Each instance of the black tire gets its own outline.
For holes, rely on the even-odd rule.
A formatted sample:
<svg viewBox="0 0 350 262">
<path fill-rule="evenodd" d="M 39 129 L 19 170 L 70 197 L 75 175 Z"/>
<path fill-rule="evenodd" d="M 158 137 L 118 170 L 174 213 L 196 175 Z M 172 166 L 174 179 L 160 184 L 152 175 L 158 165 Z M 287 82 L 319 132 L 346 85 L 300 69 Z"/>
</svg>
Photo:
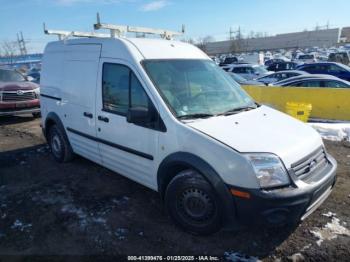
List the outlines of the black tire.
<svg viewBox="0 0 350 262">
<path fill-rule="evenodd" d="M 167 188 L 165 195 L 165 204 L 169 214 L 176 224 L 192 234 L 203 235 L 213 234 L 221 228 L 222 224 L 222 210 L 219 198 L 210 183 L 207 182 L 199 173 L 194 170 L 189 169 L 181 172 L 172 179 Z"/>
<path fill-rule="evenodd" d="M 53 125 L 50 129 L 49 131 L 48 142 L 53 156 L 56 161 L 61 163 L 66 162 L 68 162 L 73 159 L 74 155 L 74 154 L 68 140 L 63 132 L 57 125 Z"/>
<path fill-rule="evenodd" d="M 32 113 L 33 117 L 36 118 L 40 118 L 41 117 L 41 113 L 39 112 L 35 112 L 37 113 Z"/>
</svg>

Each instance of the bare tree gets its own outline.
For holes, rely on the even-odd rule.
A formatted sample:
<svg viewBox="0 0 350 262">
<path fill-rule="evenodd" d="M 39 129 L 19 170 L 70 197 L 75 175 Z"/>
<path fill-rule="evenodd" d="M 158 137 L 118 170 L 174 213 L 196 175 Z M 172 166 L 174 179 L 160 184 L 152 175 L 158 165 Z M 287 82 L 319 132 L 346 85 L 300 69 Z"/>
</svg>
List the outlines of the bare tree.
<svg viewBox="0 0 350 262">
<path fill-rule="evenodd" d="M 248 38 L 255 38 L 256 33 L 252 30 L 252 31 L 249 32 Z"/>
<path fill-rule="evenodd" d="M 214 40 L 216 39 L 212 36 L 208 35 L 209 36 L 206 36 L 202 38 L 198 38 L 197 43 L 198 49 L 199 47 L 202 51 L 206 52 L 206 47 L 208 43 L 216 41 Z"/>
<path fill-rule="evenodd" d="M 4 40 L 1 45 L 2 53 L 3 56 L 9 58 L 11 64 L 13 63 L 13 59 L 18 53 L 18 49 L 17 42 L 8 41 Z"/>
<path fill-rule="evenodd" d="M 187 43 L 191 44 L 195 44 L 195 40 L 193 38 L 189 37 L 190 38 L 185 38 L 181 39 L 181 41 Z"/>
</svg>

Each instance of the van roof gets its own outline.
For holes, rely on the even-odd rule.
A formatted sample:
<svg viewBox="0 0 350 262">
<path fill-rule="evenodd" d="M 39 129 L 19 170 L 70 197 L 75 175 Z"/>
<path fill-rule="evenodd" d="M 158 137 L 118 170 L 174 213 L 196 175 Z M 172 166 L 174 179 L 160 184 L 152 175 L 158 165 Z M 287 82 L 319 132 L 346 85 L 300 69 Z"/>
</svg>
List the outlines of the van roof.
<svg viewBox="0 0 350 262">
<path fill-rule="evenodd" d="M 191 44 L 178 41 L 152 38 L 129 38 L 120 37 L 116 38 L 79 38 L 60 41 L 50 42 L 47 46 L 45 52 L 53 49 L 55 50 L 70 46 L 70 45 L 87 44 L 98 44 L 102 46 L 101 57 L 120 58 L 125 58 L 127 53 L 138 60 L 149 59 L 210 59 L 207 55 L 198 48 Z"/>
</svg>

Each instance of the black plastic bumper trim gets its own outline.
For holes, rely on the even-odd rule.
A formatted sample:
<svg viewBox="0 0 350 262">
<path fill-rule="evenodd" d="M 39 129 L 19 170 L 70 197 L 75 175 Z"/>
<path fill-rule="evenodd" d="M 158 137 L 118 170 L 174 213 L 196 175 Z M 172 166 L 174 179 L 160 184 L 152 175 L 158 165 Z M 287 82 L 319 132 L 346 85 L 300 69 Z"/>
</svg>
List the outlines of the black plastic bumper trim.
<svg viewBox="0 0 350 262">
<path fill-rule="evenodd" d="M 234 189 L 249 193 L 250 195 L 250 199 L 244 199 L 239 197 L 233 196 L 236 205 L 237 217 L 238 223 L 245 226 L 262 225 L 260 224 L 275 226 L 298 222 L 302 220 L 312 213 L 329 195 L 335 184 L 336 180 L 336 169 L 337 165 L 333 157 L 330 163 L 332 166 L 331 170 L 328 169 L 324 180 L 320 183 L 310 184 L 302 188 L 291 186 L 290 187 L 267 191 L 260 189 L 255 189 L 243 188 L 227 185 L 230 189 Z"/>
</svg>

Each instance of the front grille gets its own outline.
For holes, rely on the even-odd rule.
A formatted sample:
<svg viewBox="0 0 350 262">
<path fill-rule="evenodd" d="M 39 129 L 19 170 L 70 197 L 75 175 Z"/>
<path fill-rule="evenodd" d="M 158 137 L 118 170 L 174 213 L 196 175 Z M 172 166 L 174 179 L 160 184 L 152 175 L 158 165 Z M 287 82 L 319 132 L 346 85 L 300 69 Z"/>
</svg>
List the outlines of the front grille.
<svg viewBox="0 0 350 262">
<path fill-rule="evenodd" d="M 309 178 L 312 174 L 318 173 L 326 168 L 328 164 L 328 159 L 327 161 L 326 153 L 323 147 L 320 147 L 309 155 L 305 157 L 299 161 L 291 165 L 291 167 L 295 175 L 301 179 L 305 179 Z"/>
<path fill-rule="evenodd" d="M 9 102 L 25 101 L 32 100 L 36 99 L 37 97 L 34 91 L 24 91 L 22 92 L 3 92 L 2 97 L 2 101 Z"/>
</svg>

